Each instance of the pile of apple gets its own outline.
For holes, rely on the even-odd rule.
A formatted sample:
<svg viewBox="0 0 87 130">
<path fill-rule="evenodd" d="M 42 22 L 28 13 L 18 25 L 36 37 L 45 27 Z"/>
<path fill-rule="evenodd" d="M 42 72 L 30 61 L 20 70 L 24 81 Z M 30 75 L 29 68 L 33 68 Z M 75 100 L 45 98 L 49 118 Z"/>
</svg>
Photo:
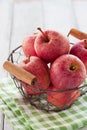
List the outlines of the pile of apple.
<svg viewBox="0 0 87 130">
<path fill-rule="evenodd" d="M 35 95 L 44 93 L 44 89 L 45 90 L 47 97 L 47 101 L 51 103 L 53 105 L 59 108 L 62 108 L 67 107 L 73 103 L 80 95 L 80 91 L 81 90 L 77 89 L 82 84 L 86 77 L 87 67 L 87 40 L 82 40 L 77 43 L 71 47 L 68 38 L 59 32 L 52 30 L 48 30 L 42 31 L 41 28 L 38 28 L 38 33 L 32 35 L 25 38 L 22 44 L 22 48 L 25 56 L 25 59 L 20 62 L 19 64 L 22 68 L 31 73 L 37 77 L 37 81 L 39 85 L 41 91 L 37 90 L 37 89 L 33 91 L 33 89 L 29 88 L 25 85 L 23 85 L 24 88 L 26 92 L 32 95 L 34 94 Z M 32 88 L 36 88 L 35 84 L 34 86 L 33 84 Z M 47 93 L 46 91 L 47 89 Z"/>
</svg>

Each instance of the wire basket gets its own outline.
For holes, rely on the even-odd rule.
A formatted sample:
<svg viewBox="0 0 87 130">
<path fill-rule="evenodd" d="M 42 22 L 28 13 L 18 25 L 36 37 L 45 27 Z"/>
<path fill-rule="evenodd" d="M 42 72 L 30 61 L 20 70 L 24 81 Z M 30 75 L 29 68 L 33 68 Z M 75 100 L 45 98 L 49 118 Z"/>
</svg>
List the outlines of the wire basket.
<svg viewBox="0 0 87 130">
<path fill-rule="evenodd" d="M 87 84 L 85 82 L 78 88 L 71 89 L 63 91 L 59 91 L 45 90 L 41 90 L 36 80 L 35 83 L 36 87 L 35 88 L 31 87 L 32 86 L 26 83 L 21 81 L 11 74 L 11 78 L 12 78 L 16 86 L 19 90 L 20 92 L 23 96 L 30 104 L 34 106 L 38 109 L 44 110 L 47 111 L 54 111 L 56 112 L 67 109 L 77 100 L 83 95 L 86 94 L 87 90 Z M 23 52 L 22 50 L 22 46 L 20 46 L 18 47 L 11 52 L 7 60 L 13 63 L 13 64 L 17 64 L 25 57 Z M 33 91 L 33 94 L 26 90 L 28 90 L 28 89 Z M 53 98 L 52 94 L 56 95 Z M 35 92 L 38 91 L 38 93 Z M 58 104 L 58 106 L 55 105 Z M 66 97 L 67 94 L 67 99 Z M 50 97 L 49 95 L 50 93 Z M 51 101 L 53 102 L 50 102 Z"/>
</svg>

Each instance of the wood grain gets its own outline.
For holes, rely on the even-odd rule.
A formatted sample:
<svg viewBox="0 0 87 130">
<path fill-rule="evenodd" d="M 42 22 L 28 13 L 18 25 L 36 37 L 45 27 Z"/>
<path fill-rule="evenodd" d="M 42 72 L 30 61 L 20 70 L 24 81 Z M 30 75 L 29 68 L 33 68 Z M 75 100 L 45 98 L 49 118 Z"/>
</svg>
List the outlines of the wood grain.
<svg viewBox="0 0 87 130">
<path fill-rule="evenodd" d="M 10 39 L 11 29 L 11 16 L 12 6 L 12 2 L 10 1 L 6 2 L 8 1 L 5 0 L 1 1 L 0 2 L 0 78 L 5 78 L 3 77 L 7 76 L 7 74 L 4 70 L 2 66 L 2 65 L 4 61 L 5 60 L 7 59 L 9 52 Z M 4 116 L 0 111 L 0 130 L 13 130 L 13 128 L 9 126 L 11 125 L 9 124 L 8 123 L 9 129 L 7 129 L 7 124 L 5 124 Z"/>
<path fill-rule="evenodd" d="M 21 81 L 22 81 L 32 86 L 35 82 L 36 81 L 36 77 L 32 74 L 28 72 L 19 66 L 15 64 L 13 64 L 13 63 L 9 61 L 5 61 L 3 65 L 4 69 L 14 76 Z"/>
<path fill-rule="evenodd" d="M 28 2 L 25 1 L 24 3 L 24 1 L 20 2 L 15 2 L 14 7 L 14 15 L 13 15 L 14 17 L 12 32 L 11 42 L 10 51 L 13 50 L 13 49 L 21 44 L 22 44 L 23 40 L 26 36 L 31 35 L 36 32 L 37 32 L 37 27 L 40 27 L 38 26 L 42 27 L 44 26 L 43 23 L 43 17 L 42 4 L 41 0 L 32 0 Z"/>
</svg>

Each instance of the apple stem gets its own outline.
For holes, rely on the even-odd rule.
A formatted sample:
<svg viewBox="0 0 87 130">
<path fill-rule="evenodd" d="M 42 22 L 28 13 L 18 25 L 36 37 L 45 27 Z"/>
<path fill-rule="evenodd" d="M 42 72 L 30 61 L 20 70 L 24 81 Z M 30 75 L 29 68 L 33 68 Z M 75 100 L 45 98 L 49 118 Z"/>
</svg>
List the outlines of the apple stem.
<svg viewBox="0 0 87 130">
<path fill-rule="evenodd" d="M 70 70 L 72 70 L 72 71 L 76 69 L 76 67 L 72 65 L 71 67 L 70 65 Z"/>
<path fill-rule="evenodd" d="M 42 33 L 44 37 L 46 42 L 49 42 L 49 40 L 47 36 L 46 34 L 45 36 L 45 34 L 40 27 L 36 28 Z"/>
<path fill-rule="evenodd" d="M 30 63 L 30 55 L 29 55 L 26 60 L 25 63 L 26 65 L 29 61 Z"/>
<path fill-rule="evenodd" d="M 87 48 L 87 39 L 84 39 L 85 45 L 84 46 L 86 50 Z"/>
<path fill-rule="evenodd" d="M 85 44 L 87 41 L 87 39 L 84 39 Z"/>
</svg>

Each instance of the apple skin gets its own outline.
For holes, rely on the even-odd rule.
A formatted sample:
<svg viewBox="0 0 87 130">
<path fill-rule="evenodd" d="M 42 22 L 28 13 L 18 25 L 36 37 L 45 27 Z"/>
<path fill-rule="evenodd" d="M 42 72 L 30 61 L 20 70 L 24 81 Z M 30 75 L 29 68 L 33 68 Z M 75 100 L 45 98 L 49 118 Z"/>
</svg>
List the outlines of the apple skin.
<svg viewBox="0 0 87 130">
<path fill-rule="evenodd" d="M 66 55 L 61 56 L 54 61 L 51 66 L 50 71 L 50 76 L 52 84 L 56 87 L 57 87 L 58 90 L 63 90 L 72 89 L 80 86 L 78 85 L 82 85 L 80 84 L 85 80 L 86 76 L 86 70 L 84 65 L 82 61 L 77 57 L 73 55 L 69 54 L 64 54 Z"/>
<path fill-rule="evenodd" d="M 27 84 L 21 81 L 24 92 L 25 90 L 28 94 L 33 95 L 39 95 L 43 94 L 43 92 L 38 90 L 37 89 L 35 85 L 33 85 L 33 88 Z"/>
<path fill-rule="evenodd" d="M 38 84 L 39 84 L 40 89 L 42 89 L 43 90 L 48 88 L 50 83 L 50 78 L 49 69 L 46 63 L 39 58 L 40 57 L 34 56 L 29 56 L 31 57 L 27 57 L 19 63 L 19 66 L 23 68 L 27 71 L 31 73 L 36 76 Z"/>
<path fill-rule="evenodd" d="M 50 87 L 49 88 L 50 92 L 47 92 L 47 101 L 51 103 L 53 105 L 60 109 L 62 109 L 66 108 L 70 106 L 74 103 L 75 100 L 76 102 L 76 98 L 77 100 L 80 95 L 80 90 L 70 91 L 62 92 L 58 92 L 57 87 L 52 86 Z M 57 92 L 52 92 L 52 91 L 56 91 Z"/>
<path fill-rule="evenodd" d="M 86 74 L 87 72 L 87 38 L 86 40 L 82 40 L 78 42 L 71 47 L 70 54 L 72 54 L 76 56 L 82 60 L 86 68 Z"/>
<path fill-rule="evenodd" d="M 34 56 L 38 56 L 37 55 L 34 48 L 34 42 L 36 38 L 36 35 L 31 35 L 33 36 L 29 36 L 25 38 L 22 44 L 22 48 L 25 55 L 26 56 L 30 56 L 30 55 Z"/>
<path fill-rule="evenodd" d="M 48 30 L 44 31 L 44 33 L 45 36 L 43 36 L 43 34 L 41 33 L 39 33 L 35 40 L 34 47 L 37 54 L 37 56 L 41 58 L 47 62 L 52 62 L 58 57 L 64 54 L 67 54 L 69 52 L 70 46 L 69 39 L 68 41 L 67 37 L 63 36 L 61 33 L 51 30 Z M 46 39 L 47 38 L 48 38 L 48 40 Z M 45 37 L 46 35 L 46 37 L 45 39 Z"/>
</svg>

